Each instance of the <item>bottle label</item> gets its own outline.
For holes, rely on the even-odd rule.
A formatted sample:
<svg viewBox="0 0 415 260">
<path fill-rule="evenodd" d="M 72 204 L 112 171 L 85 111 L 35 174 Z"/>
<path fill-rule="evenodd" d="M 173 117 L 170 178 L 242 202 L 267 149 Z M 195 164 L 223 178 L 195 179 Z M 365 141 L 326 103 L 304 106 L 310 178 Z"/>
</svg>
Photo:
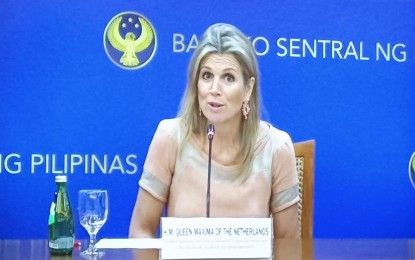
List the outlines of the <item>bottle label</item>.
<svg viewBox="0 0 415 260">
<path fill-rule="evenodd" d="M 58 249 L 69 249 L 73 248 L 74 244 L 74 238 L 72 237 L 65 237 L 63 238 L 57 238 L 59 239 L 49 241 L 49 248 Z"/>
<path fill-rule="evenodd" d="M 50 212 L 48 224 L 51 225 L 55 223 L 55 209 L 56 205 L 53 201 L 50 208 Z"/>
</svg>

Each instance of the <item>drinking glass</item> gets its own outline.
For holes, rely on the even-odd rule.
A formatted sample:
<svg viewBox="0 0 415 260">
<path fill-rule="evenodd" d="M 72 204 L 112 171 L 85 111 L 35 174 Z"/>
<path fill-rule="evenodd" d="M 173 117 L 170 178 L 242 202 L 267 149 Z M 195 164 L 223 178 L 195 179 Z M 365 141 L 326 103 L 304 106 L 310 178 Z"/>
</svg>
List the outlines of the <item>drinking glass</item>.
<svg viewBox="0 0 415 260">
<path fill-rule="evenodd" d="M 89 247 L 85 251 L 81 252 L 81 255 L 92 256 L 99 256 L 103 255 L 103 252 L 98 251 L 95 246 L 96 242 L 96 236 L 101 227 L 104 225 L 107 219 L 108 211 L 108 192 L 105 190 L 98 190 L 80 190 L 78 194 L 78 212 L 80 223 L 87 231 L 90 237 Z"/>
</svg>

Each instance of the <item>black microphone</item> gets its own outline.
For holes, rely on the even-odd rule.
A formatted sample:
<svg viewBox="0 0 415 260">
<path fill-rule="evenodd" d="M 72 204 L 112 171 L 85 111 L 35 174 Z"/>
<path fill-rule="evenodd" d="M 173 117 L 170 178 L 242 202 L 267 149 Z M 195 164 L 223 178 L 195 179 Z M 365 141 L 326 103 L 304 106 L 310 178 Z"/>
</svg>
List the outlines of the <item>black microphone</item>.
<svg viewBox="0 0 415 260">
<path fill-rule="evenodd" d="M 207 128 L 207 134 L 209 142 L 209 148 L 208 167 L 208 178 L 207 185 L 206 212 L 206 216 L 209 217 L 210 217 L 210 188 L 211 170 L 211 157 L 212 141 L 215 134 L 215 130 L 214 125 L 210 124 L 209 124 Z"/>
</svg>

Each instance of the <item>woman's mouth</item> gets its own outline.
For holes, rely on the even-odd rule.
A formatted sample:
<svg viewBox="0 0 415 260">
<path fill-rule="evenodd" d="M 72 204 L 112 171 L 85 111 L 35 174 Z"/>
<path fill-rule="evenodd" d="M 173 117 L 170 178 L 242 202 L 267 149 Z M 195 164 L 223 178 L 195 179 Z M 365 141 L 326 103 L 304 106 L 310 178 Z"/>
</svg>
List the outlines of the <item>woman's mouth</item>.
<svg viewBox="0 0 415 260">
<path fill-rule="evenodd" d="M 223 106 L 222 104 L 215 102 L 208 102 L 208 105 L 213 108 L 219 108 Z"/>
</svg>

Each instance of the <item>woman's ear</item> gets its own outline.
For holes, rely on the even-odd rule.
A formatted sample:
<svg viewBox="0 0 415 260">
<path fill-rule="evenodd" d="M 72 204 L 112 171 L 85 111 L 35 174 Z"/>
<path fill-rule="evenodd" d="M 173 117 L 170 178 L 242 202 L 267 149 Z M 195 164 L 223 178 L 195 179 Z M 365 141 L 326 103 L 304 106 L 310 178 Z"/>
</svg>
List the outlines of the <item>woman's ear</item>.
<svg viewBox="0 0 415 260">
<path fill-rule="evenodd" d="M 249 100 L 251 96 L 253 89 L 253 88 L 255 84 L 255 79 L 254 77 L 250 77 L 249 81 L 248 82 L 247 90 L 245 98 L 245 100 Z"/>
</svg>

